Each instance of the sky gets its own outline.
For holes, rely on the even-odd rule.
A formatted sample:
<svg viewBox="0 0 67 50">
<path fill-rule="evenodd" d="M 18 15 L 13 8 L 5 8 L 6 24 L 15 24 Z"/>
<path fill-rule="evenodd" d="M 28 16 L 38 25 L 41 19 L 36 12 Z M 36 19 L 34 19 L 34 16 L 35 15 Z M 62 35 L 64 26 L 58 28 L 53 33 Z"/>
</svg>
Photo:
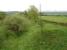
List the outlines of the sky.
<svg viewBox="0 0 67 50">
<path fill-rule="evenodd" d="M 40 11 L 40 3 L 41 5 L 41 11 L 67 11 L 67 0 L 0 0 L 0 11 L 23 11 L 27 10 L 30 6 L 31 5 L 35 5 Z"/>
</svg>

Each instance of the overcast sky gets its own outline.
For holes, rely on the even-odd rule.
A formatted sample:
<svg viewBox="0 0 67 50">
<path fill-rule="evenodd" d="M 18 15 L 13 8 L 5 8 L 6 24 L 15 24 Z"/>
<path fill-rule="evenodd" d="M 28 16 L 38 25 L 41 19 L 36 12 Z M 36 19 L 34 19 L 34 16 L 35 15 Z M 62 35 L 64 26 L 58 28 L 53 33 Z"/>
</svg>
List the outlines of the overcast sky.
<svg viewBox="0 0 67 50">
<path fill-rule="evenodd" d="M 0 0 L 0 11 L 23 11 L 29 8 L 30 5 L 35 5 L 39 10 L 39 6 L 41 3 L 41 10 L 44 11 L 67 11 L 67 0 Z"/>
</svg>

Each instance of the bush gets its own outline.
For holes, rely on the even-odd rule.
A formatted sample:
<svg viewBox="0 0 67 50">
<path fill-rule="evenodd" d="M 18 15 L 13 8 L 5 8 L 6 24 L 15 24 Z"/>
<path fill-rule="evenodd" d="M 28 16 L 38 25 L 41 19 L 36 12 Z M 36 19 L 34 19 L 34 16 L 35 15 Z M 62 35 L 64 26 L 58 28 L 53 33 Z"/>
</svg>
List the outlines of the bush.
<svg viewBox="0 0 67 50">
<path fill-rule="evenodd" d="M 6 16 L 6 12 L 0 12 L 0 20 L 3 20 Z"/>
<path fill-rule="evenodd" d="M 28 31 L 28 27 L 30 26 L 30 21 L 27 19 L 23 17 L 17 16 L 13 16 L 11 17 L 6 17 L 3 22 L 2 26 L 4 26 L 4 28 L 7 32 L 7 36 L 12 35 L 13 35 L 13 34 L 18 36 L 22 34 L 23 33 Z"/>
<path fill-rule="evenodd" d="M 31 26 L 31 22 L 26 18 L 22 16 L 18 15 L 11 15 L 13 16 L 9 16 L 5 17 L 5 19 L 1 21 L 0 22 L 1 22 L 0 25 L 0 49 L 5 48 L 3 47 L 7 47 L 5 45 L 5 41 L 9 40 L 20 37 L 20 35 L 22 35 L 28 31 L 30 26 Z"/>
</svg>

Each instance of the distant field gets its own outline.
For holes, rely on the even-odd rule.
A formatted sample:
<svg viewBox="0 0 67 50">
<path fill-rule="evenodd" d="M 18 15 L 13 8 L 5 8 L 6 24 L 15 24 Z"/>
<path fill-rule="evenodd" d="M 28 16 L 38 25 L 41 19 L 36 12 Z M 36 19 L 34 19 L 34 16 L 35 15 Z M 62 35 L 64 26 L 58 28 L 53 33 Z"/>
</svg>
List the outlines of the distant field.
<svg viewBox="0 0 67 50">
<path fill-rule="evenodd" d="M 42 16 L 42 19 L 45 20 L 57 22 L 63 23 L 67 23 L 67 17 L 61 16 Z"/>
</svg>

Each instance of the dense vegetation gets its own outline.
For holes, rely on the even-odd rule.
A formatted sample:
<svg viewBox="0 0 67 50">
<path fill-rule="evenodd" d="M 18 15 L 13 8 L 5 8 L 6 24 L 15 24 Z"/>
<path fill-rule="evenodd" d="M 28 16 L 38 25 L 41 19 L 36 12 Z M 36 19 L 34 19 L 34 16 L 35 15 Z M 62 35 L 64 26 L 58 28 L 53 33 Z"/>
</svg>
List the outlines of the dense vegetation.
<svg viewBox="0 0 67 50">
<path fill-rule="evenodd" d="M 40 18 L 38 10 L 35 6 L 31 6 L 29 10 L 28 11 L 20 12 L 15 12 L 17 13 L 13 12 L 15 13 L 11 12 L 13 13 L 8 13 L 8 14 L 4 12 L 2 12 L 4 13 L 0 12 L 1 13 L 3 14 L 0 15 L 0 17 L 4 17 L 0 20 L 0 50 L 67 50 L 67 26 L 62 26 L 64 25 L 57 24 L 57 22 L 62 23 L 60 22 L 65 23 L 67 22 L 67 17 L 63 16 L 41 16 Z M 49 21 L 47 22 L 43 20 L 45 20 Z M 55 22 L 56 22 L 56 24 L 52 23 Z"/>
</svg>

